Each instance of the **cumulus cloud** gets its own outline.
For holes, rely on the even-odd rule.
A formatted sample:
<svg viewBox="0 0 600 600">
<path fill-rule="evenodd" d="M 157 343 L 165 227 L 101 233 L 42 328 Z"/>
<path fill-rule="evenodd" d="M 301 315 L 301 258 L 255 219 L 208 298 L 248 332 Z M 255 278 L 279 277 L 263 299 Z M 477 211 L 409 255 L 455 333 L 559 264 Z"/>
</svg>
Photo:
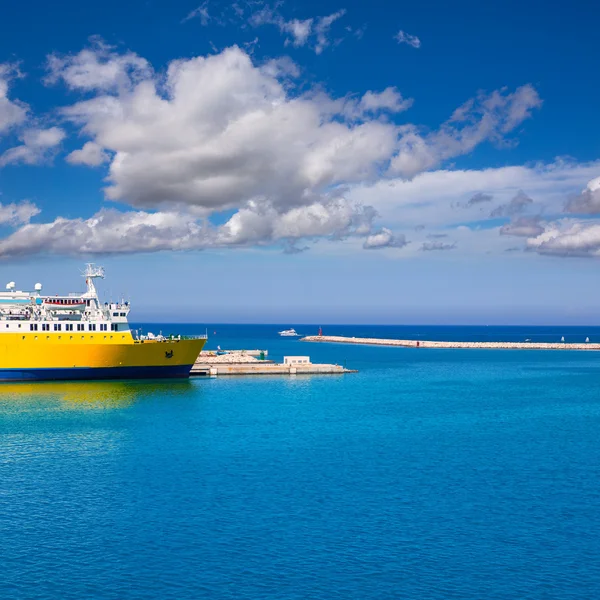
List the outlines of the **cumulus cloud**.
<svg viewBox="0 0 600 600">
<path fill-rule="evenodd" d="M 600 223 L 596 222 L 591 223 L 565 219 L 548 225 L 542 233 L 527 240 L 527 249 L 534 251 L 541 254 L 559 256 L 569 256 L 596 257 L 600 256 Z"/>
<path fill-rule="evenodd" d="M 268 243 L 280 240 L 315 238 L 328 236 L 338 239 L 353 235 L 364 236 L 371 231 L 376 212 L 369 206 L 354 205 L 340 198 L 326 202 L 318 202 L 305 206 L 295 207 L 282 213 L 273 207 L 252 202 L 234 214 L 231 218 L 219 231 L 217 243 L 223 245 L 240 245 Z"/>
<path fill-rule="evenodd" d="M 398 43 L 403 43 L 408 45 L 416 49 L 420 48 L 421 44 L 420 40 L 417 36 L 409 34 L 400 29 L 394 37 Z"/>
<path fill-rule="evenodd" d="M 164 80 L 149 79 L 111 94 L 100 94 L 64 109 L 63 114 L 77 125 L 100 147 L 113 153 L 108 176 L 107 198 L 121 200 L 140 208 L 153 208 L 183 204 L 214 210 L 238 207 L 250 199 L 261 200 L 276 205 L 307 205 L 319 199 L 333 187 L 373 177 L 393 153 L 397 137 L 396 126 L 375 119 L 349 123 L 331 113 L 331 103 L 321 97 L 293 96 L 278 78 L 271 63 L 264 69 L 253 64 L 249 56 L 236 46 L 217 55 L 176 61 L 170 64 Z"/>
<path fill-rule="evenodd" d="M 597 177 L 589 182 L 584 190 L 580 194 L 572 196 L 567 203 L 564 210 L 569 213 L 588 214 L 600 214 L 600 177 Z"/>
<path fill-rule="evenodd" d="M 399 153 L 391 160 L 390 173 L 410 178 L 423 171 L 437 166 L 445 160 L 466 154 L 474 149 L 479 144 L 485 141 L 500 143 L 504 140 L 504 136 L 512 131 L 524 120 L 530 117 L 533 109 L 541 106 L 541 100 L 532 85 L 523 85 L 511 94 L 504 90 L 497 90 L 489 94 L 481 94 L 475 99 L 470 100 L 457 109 L 448 121 L 443 124 L 439 130 L 424 136 L 419 133 L 418 128 L 411 125 L 405 127 L 399 143 Z"/>
<path fill-rule="evenodd" d="M 6 150 L 0 157 L 0 166 L 4 166 L 11 163 L 36 164 L 43 162 L 51 157 L 55 148 L 62 142 L 66 135 L 63 129 L 56 127 L 45 129 L 32 128 L 26 130 L 19 136 L 23 144 Z"/>
<path fill-rule="evenodd" d="M 109 161 L 110 159 L 109 155 L 95 142 L 86 142 L 82 148 L 72 152 L 66 157 L 66 161 L 74 165 L 99 166 Z"/>
<path fill-rule="evenodd" d="M 17 100 L 12 100 L 8 97 L 9 85 L 12 80 L 20 75 L 17 66 L 13 64 L 0 63 L 0 136 L 12 128 L 25 122 L 27 115 L 28 109 L 27 105 Z"/>
<path fill-rule="evenodd" d="M 501 227 L 499 231 L 500 235 L 505 235 L 521 237 L 534 237 L 544 233 L 544 226 L 542 225 L 540 216 L 532 216 L 530 217 L 521 217 L 511 220 L 511 222 Z"/>
<path fill-rule="evenodd" d="M 136 83 L 150 77 L 152 73 L 152 69 L 146 60 L 131 52 L 120 54 L 115 53 L 112 47 L 106 44 L 100 38 L 93 38 L 91 47 L 73 55 L 62 56 L 57 54 L 50 55 L 47 60 L 47 66 L 48 74 L 45 80 L 47 84 L 52 84 L 62 81 L 70 90 L 89 91 L 111 91 L 129 89 Z"/>
<path fill-rule="evenodd" d="M 40 213 L 39 208 L 34 204 L 28 201 L 22 201 L 24 202 L 5 204 L 0 203 L 0 224 L 4 225 L 8 224 L 14 226 L 29 223 L 30 219 Z"/>
<path fill-rule="evenodd" d="M 308 206 L 296 207 L 282 213 L 274 209 L 251 202 L 237 212 L 223 225 L 215 227 L 205 220 L 200 222 L 194 215 L 177 212 L 118 211 L 113 209 L 103 209 L 89 219 L 68 219 L 60 217 L 49 223 L 30 224 L 29 219 L 40 211 L 32 204 L 0 206 L 0 223 L 4 221 L 13 224 L 26 223 L 0 243 L 0 259 L 46 253 L 65 255 L 98 254 L 123 254 L 139 252 L 198 250 L 209 248 L 273 244 L 279 244 L 285 253 L 291 254 L 306 250 L 309 246 L 298 246 L 299 242 L 326 237 L 340 239 L 350 236 L 365 236 L 371 231 L 376 212 L 370 207 L 352 205 L 341 198 L 325 204 L 317 203 Z"/>
<path fill-rule="evenodd" d="M 511 217 L 523 212 L 527 206 L 533 203 L 533 199 L 528 196 L 521 189 L 508 203 L 497 206 L 490 214 L 490 218 L 507 217 Z"/>
<path fill-rule="evenodd" d="M 382 229 L 368 236 L 363 244 L 363 249 L 377 249 L 389 247 L 402 248 L 408 244 L 406 238 L 403 234 L 395 235 L 390 229 L 383 227 Z"/>
<path fill-rule="evenodd" d="M 445 124 L 439 132 L 426 139 L 388 122 L 379 121 L 376 110 L 398 111 L 406 108 L 411 100 L 404 100 L 395 88 L 366 93 L 358 102 L 337 101 L 321 93 L 295 94 L 273 63 L 257 67 L 239 47 L 229 48 L 218 55 L 171 62 L 164 77 L 152 75 L 150 67 L 143 68 L 148 77 L 137 82 L 140 71 L 128 72 L 122 64 L 148 65 L 138 57 L 114 55 L 115 67 L 101 45 L 101 59 L 89 59 L 89 53 L 63 58 L 63 71 L 55 73 L 75 85 L 70 66 L 103 62 L 104 69 L 119 76 L 84 78 L 86 90 L 93 81 L 102 81 L 110 93 L 99 91 L 90 98 L 63 109 L 64 116 L 80 126 L 96 145 L 112 155 L 108 177 L 107 197 L 147 209 L 163 208 L 167 205 L 192 205 L 211 211 L 242 206 L 248 199 L 267 202 L 274 206 L 307 205 L 322 199 L 331 189 L 376 178 L 391 160 L 392 170 L 414 174 L 440 160 L 467 151 L 483 139 L 499 135 L 492 127 L 474 123 L 459 130 Z M 480 108 L 472 106 L 469 113 L 494 122 L 497 129 L 506 121 L 499 103 L 508 111 L 521 93 L 493 95 L 479 99 Z M 429 158 L 423 163 L 422 145 L 426 146 Z M 500 98 L 493 108 L 487 105 L 492 97 Z M 423 144 L 410 145 L 416 135 Z"/>
<path fill-rule="evenodd" d="M 12 234 L 0 241 L 0 258 L 20 257 L 42 253 L 47 254 L 76 255 L 87 254 L 111 254 L 173 250 L 202 249 L 208 242 L 210 233 L 189 216 L 173 213 L 120 212 L 105 209 L 88 219 L 67 219 L 60 217 L 50 223 L 25 225 Z"/>
</svg>

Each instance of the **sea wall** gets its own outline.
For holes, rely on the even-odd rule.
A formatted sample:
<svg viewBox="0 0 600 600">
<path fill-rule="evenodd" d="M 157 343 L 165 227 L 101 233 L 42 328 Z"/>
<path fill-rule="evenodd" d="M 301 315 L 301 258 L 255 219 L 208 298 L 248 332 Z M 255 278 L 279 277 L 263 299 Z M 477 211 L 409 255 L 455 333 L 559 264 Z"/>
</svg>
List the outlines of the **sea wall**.
<svg viewBox="0 0 600 600">
<path fill-rule="evenodd" d="M 314 342 L 322 342 L 352 344 L 360 344 L 403 347 L 420 348 L 474 349 L 511 349 L 534 350 L 579 350 L 596 351 L 600 350 L 600 343 L 563 343 L 513 342 L 475 342 L 441 341 L 405 340 L 393 339 L 363 338 L 336 336 L 305 336 L 299 341 Z"/>
</svg>

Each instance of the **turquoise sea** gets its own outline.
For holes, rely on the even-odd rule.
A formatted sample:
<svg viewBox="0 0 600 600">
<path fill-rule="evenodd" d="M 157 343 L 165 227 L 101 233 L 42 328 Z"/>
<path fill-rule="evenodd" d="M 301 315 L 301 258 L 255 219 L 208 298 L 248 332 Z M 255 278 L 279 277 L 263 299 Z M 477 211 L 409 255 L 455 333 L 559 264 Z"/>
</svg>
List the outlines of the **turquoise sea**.
<svg viewBox="0 0 600 600">
<path fill-rule="evenodd" d="M 319 325 L 208 325 L 209 348 L 268 348 L 271 358 L 307 353 L 314 361 L 345 363 L 361 372 L 342 376 L 216 378 L 169 382 L 94 382 L 0 385 L 0 597 L 14 599 L 398 599 L 592 599 L 600 597 L 600 353 L 559 351 L 437 350 L 304 343 L 277 337 L 277 330 L 293 326 L 301 333 L 313 334 Z M 600 328 L 322 326 L 325 334 L 426 339 L 584 341 L 600 341 Z M 143 331 L 198 333 L 206 326 L 142 325 Z"/>
</svg>

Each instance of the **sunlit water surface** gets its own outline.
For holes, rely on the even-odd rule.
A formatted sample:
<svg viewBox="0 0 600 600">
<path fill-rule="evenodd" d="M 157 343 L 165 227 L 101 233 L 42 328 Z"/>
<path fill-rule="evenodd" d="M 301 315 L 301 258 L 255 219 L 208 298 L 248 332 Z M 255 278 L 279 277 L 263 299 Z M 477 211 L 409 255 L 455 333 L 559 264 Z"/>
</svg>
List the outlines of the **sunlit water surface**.
<svg viewBox="0 0 600 600">
<path fill-rule="evenodd" d="M 8 384 L 0 386 L 0 593 L 3 598 L 69 599 L 306 598 L 330 599 L 435 598 L 600 598 L 600 354 L 579 352 L 436 350 L 305 344 L 276 337 L 276 328 L 210 326 L 211 346 L 271 348 L 271 355 L 308 354 L 320 361 L 345 363 L 361 372 L 345 376 L 225 378 L 167 382 Z M 388 330 L 372 328 L 367 334 L 393 337 Z M 490 335 L 468 329 L 461 336 Z M 560 338 L 564 331 L 536 333 Z M 509 335 L 531 336 L 537 331 L 520 331 Z M 326 333 L 349 333 L 340 327 Z"/>
</svg>

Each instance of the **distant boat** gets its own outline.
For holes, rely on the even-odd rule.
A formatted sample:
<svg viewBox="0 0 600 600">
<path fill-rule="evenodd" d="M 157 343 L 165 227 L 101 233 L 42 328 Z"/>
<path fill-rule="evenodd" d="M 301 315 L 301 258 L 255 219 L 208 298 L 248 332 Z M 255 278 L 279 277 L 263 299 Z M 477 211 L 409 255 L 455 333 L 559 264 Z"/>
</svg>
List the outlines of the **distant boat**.
<svg viewBox="0 0 600 600">
<path fill-rule="evenodd" d="M 285 330 L 278 332 L 279 335 L 283 337 L 296 337 L 300 335 L 293 328 L 291 329 Z"/>
</svg>

